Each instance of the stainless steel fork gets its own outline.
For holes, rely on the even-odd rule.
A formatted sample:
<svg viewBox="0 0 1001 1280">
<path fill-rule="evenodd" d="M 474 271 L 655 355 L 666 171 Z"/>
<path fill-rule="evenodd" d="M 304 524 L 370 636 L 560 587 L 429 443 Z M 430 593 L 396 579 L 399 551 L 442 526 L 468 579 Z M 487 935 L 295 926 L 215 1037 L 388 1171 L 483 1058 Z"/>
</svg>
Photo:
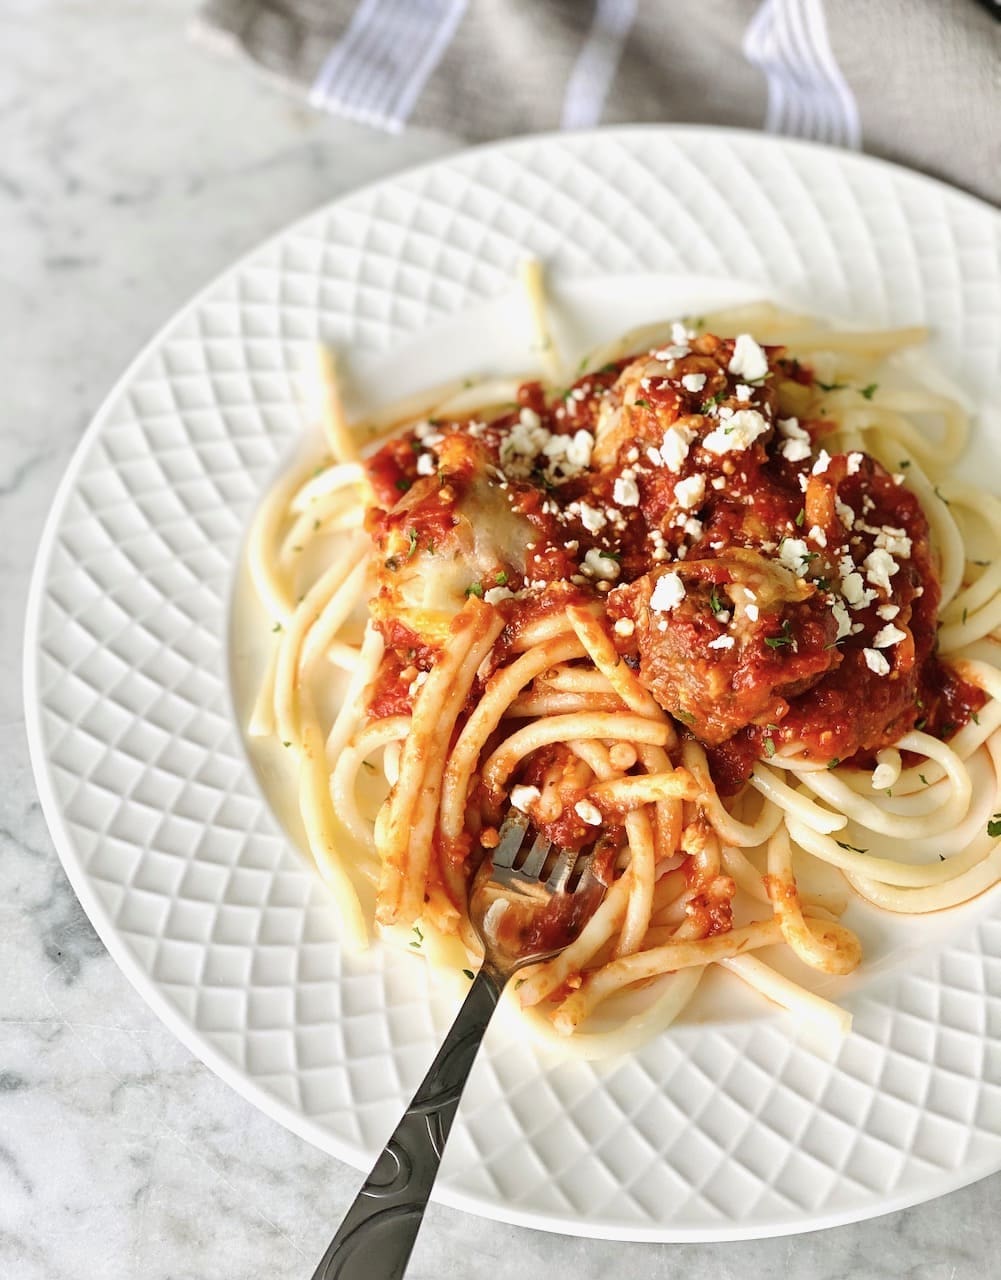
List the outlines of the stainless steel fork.
<svg viewBox="0 0 1001 1280">
<path fill-rule="evenodd" d="M 519 967 L 556 955 L 574 939 L 600 902 L 607 886 L 594 874 L 592 855 L 561 849 L 547 878 L 542 877 L 553 862 L 551 843 L 540 835 L 524 852 L 528 818 L 513 811 L 502 824 L 489 873 L 479 875 L 470 899 L 470 918 L 484 946 L 484 960 L 445 1040 L 403 1118 L 386 1145 L 313 1274 L 313 1280 L 401 1280 L 419 1229 L 458 1104 L 480 1043 L 506 983 Z M 513 907 L 516 927 L 505 927 L 505 915 Z"/>
</svg>

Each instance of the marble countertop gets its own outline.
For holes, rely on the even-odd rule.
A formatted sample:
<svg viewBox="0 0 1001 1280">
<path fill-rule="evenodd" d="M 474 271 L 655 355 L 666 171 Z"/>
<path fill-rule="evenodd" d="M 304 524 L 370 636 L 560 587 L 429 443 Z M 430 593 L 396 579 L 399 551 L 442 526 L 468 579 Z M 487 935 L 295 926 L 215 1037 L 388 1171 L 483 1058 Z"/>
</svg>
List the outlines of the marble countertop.
<svg viewBox="0 0 1001 1280">
<path fill-rule="evenodd" d="M 177 1280 L 223 1276 L 255 1280 L 307 1276 L 352 1196 L 360 1175 L 308 1146 L 250 1107 L 181 1047 L 150 1013 L 105 953 L 61 871 L 35 797 L 24 734 L 20 686 L 20 626 L 33 551 L 55 487 L 94 408 L 135 351 L 197 288 L 261 238 L 341 191 L 454 147 L 455 141 L 425 134 L 388 139 L 313 114 L 185 38 L 191 5 L 183 0 L 97 0 L 85 6 L 46 0 L 0 0 L 3 74 L 0 78 L 0 352 L 4 397 L 0 445 L 0 594 L 4 602 L 0 657 L 0 1138 L 0 1276 L 14 1280 Z M 624 1245 L 544 1235 L 431 1206 L 408 1275 L 499 1280 L 539 1275 L 737 1278 L 783 1274 L 791 1280 L 865 1280 L 882 1276 L 950 1280 L 994 1275 L 1001 1237 L 1001 1174 L 925 1206 L 850 1227 L 785 1239 L 721 1245 Z"/>
</svg>

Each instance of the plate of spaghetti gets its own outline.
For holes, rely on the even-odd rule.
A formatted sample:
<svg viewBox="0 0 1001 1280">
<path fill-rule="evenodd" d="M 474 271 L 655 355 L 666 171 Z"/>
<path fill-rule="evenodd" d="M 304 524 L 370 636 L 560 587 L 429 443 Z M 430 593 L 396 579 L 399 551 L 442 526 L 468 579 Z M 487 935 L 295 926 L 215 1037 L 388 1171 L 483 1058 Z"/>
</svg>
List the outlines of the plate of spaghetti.
<svg viewBox="0 0 1001 1280">
<path fill-rule="evenodd" d="M 446 1202 L 552 1230 L 636 1239 L 725 1239 L 809 1229 L 912 1204 L 1001 1167 L 1001 1066 L 990 1040 L 1001 1016 L 1001 510 L 989 461 L 998 422 L 997 214 L 927 180 L 857 157 L 712 130 L 630 129 L 485 147 L 336 202 L 251 255 L 192 304 L 139 358 L 96 419 L 63 485 L 40 554 L 30 611 L 27 682 L 33 752 L 47 816 L 72 882 L 110 950 L 155 1009 L 211 1066 L 289 1128 L 362 1167 L 384 1139 L 480 959 L 467 894 L 512 807 L 555 846 L 594 849 L 609 891 L 569 948 L 518 976 L 469 1086 L 438 1187 Z"/>
</svg>

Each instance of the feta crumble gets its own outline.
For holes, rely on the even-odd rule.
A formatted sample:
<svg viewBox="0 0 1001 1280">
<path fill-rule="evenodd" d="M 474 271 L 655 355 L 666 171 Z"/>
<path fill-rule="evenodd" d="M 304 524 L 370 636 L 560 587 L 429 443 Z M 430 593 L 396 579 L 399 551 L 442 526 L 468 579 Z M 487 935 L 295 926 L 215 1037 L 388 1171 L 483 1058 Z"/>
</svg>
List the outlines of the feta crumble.
<svg viewBox="0 0 1001 1280">
<path fill-rule="evenodd" d="M 538 787 L 520 784 L 516 784 L 511 790 L 509 798 L 512 806 L 522 812 L 528 813 L 529 807 L 541 798 L 541 792 Z"/>
<path fill-rule="evenodd" d="M 651 609 L 658 612 L 669 612 L 679 605 L 685 597 L 686 591 L 683 583 L 679 575 L 673 572 L 668 572 L 657 579 L 650 600 Z"/>
<path fill-rule="evenodd" d="M 718 650 L 728 650 L 735 646 L 735 637 L 728 635 L 721 635 L 709 643 L 708 648 Z"/>
<path fill-rule="evenodd" d="M 768 430 L 768 423 L 759 411 L 752 409 L 743 409 L 735 412 L 703 439 L 702 446 L 709 452 L 716 455 L 745 450 L 756 440 Z"/>
<path fill-rule="evenodd" d="M 907 633 L 891 623 L 889 623 L 878 631 L 873 640 L 873 647 L 877 649 L 889 648 L 899 643 L 907 638 Z"/>
<path fill-rule="evenodd" d="M 695 393 L 699 392 L 704 388 L 707 378 L 705 374 L 701 373 L 690 373 L 684 375 L 681 380 L 681 384 L 684 389 L 690 392 Z"/>
<path fill-rule="evenodd" d="M 872 672 L 880 676 L 886 676 L 890 670 L 890 666 L 888 661 L 884 655 L 877 650 L 872 648 L 864 648 L 863 653 L 864 659 L 867 666 Z"/>
<path fill-rule="evenodd" d="M 728 369 L 730 373 L 749 382 L 759 381 L 764 378 L 768 371 L 767 357 L 763 349 L 750 334 L 745 333 L 738 335 Z"/>
<path fill-rule="evenodd" d="M 625 471 L 614 481 L 613 494 L 613 499 L 618 505 L 626 507 L 633 507 L 638 505 L 640 496 L 638 486 L 633 472 Z"/>
<path fill-rule="evenodd" d="M 589 800 L 583 799 L 575 803 L 574 810 L 578 817 L 589 826 L 599 826 L 602 822 L 602 816 L 600 810 Z"/>
<path fill-rule="evenodd" d="M 704 499 L 706 481 L 704 475 L 698 474 L 679 481 L 675 487 L 675 497 L 680 506 L 687 510 L 697 507 Z"/>
</svg>

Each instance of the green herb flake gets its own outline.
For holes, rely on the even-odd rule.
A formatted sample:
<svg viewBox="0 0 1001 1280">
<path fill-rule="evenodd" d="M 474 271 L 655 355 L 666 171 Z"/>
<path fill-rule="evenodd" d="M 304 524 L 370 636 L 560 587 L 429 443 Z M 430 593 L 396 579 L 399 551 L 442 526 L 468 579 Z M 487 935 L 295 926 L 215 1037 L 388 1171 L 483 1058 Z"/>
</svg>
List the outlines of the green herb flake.
<svg viewBox="0 0 1001 1280">
<path fill-rule="evenodd" d="M 827 763 L 827 769 L 832 770 L 839 766 L 842 760 L 838 757 L 834 757 Z"/>
<path fill-rule="evenodd" d="M 721 403 L 726 397 L 726 390 L 721 390 L 703 401 L 700 407 L 700 413 L 705 416 L 711 414 L 713 409 Z"/>
<path fill-rule="evenodd" d="M 283 626 L 280 621 L 276 621 L 272 628 L 272 633 L 279 633 L 283 631 Z"/>
<path fill-rule="evenodd" d="M 499 586 L 506 586 L 508 583 L 508 574 L 504 571 L 500 571 L 495 574 L 495 583 Z"/>
<path fill-rule="evenodd" d="M 898 465 L 901 470 L 905 470 L 910 467 L 911 463 L 910 459 L 901 459 Z"/>
<path fill-rule="evenodd" d="M 285 740 L 282 744 L 284 748 L 290 748 L 292 744 L 290 740 Z"/>
<path fill-rule="evenodd" d="M 774 650 L 794 644 L 794 639 L 791 633 L 791 624 L 789 620 L 785 619 L 782 624 L 782 633 L 778 636 L 766 637 L 764 643 Z"/>
<path fill-rule="evenodd" d="M 1001 836 L 1001 813 L 995 813 L 987 824 L 987 833 L 992 839 Z"/>
<path fill-rule="evenodd" d="M 938 486 L 934 486 L 934 491 L 936 495 L 946 506 L 950 505 L 949 501 L 942 494 Z"/>
<path fill-rule="evenodd" d="M 474 979 L 474 975 L 473 971 L 465 967 L 462 971 L 463 975 L 471 981 Z"/>
<path fill-rule="evenodd" d="M 763 745 L 766 757 L 772 758 L 776 753 L 776 747 L 773 739 L 769 737 L 763 738 Z"/>
<path fill-rule="evenodd" d="M 795 523 L 797 527 L 802 527 L 805 520 L 805 508 L 801 508 L 795 518 Z"/>
<path fill-rule="evenodd" d="M 399 477 L 395 483 L 395 488 L 400 492 L 407 492 L 411 487 L 411 481 L 405 477 Z"/>
<path fill-rule="evenodd" d="M 644 398 L 637 398 L 634 402 L 635 407 L 649 408 L 650 406 L 649 401 Z"/>
<path fill-rule="evenodd" d="M 971 717 L 973 721 L 976 725 L 980 725 L 980 721 L 978 713 L 974 711 L 971 712 Z"/>
<path fill-rule="evenodd" d="M 929 782 L 923 773 L 919 773 L 919 778 L 923 785 L 928 786 Z"/>
<path fill-rule="evenodd" d="M 419 536 L 416 529 L 412 528 L 408 530 L 409 543 L 406 560 L 412 559 L 417 550 L 419 540 Z"/>
<path fill-rule="evenodd" d="M 878 389 L 879 384 L 874 382 L 869 384 L 865 387 L 860 389 L 859 394 L 865 399 L 871 401 L 874 394 Z"/>
<path fill-rule="evenodd" d="M 841 848 L 847 851 L 855 852 L 861 854 L 865 854 L 869 851 L 865 848 L 857 847 L 845 842 L 838 840 L 834 842 Z"/>
<path fill-rule="evenodd" d="M 709 602 L 711 611 L 714 615 L 722 611 L 723 605 L 717 591 L 715 583 L 711 589 Z"/>
<path fill-rule="evenodd" d="M 688 725 L 691 726 L 696 723 L 696 717 L 692 714 L 679 709 L 673 713 L 675 718 Z"/>
<path fill-rule="evenodd" d="M 475 596 L 481 599 L 485 593 L 481 583 L 477 582 L 472 582 L 466 589 L 465 594 L 467 598 L 470 596 Z"/>
<path fill-rule="evenodd" d="M 367 760 L 362 760 L 362 765 L 366 770 L 368 772 L 374 774 L 376 771 L 376 767 L 371 762 Z"/>
<path fill-rule="evenodd" d="M 825 383 L 815 377 L 814 381 L 816 386 L 826 393 L 844 389 L 847 384 L 835 382 L 831 383 Z"/>
</svg>

